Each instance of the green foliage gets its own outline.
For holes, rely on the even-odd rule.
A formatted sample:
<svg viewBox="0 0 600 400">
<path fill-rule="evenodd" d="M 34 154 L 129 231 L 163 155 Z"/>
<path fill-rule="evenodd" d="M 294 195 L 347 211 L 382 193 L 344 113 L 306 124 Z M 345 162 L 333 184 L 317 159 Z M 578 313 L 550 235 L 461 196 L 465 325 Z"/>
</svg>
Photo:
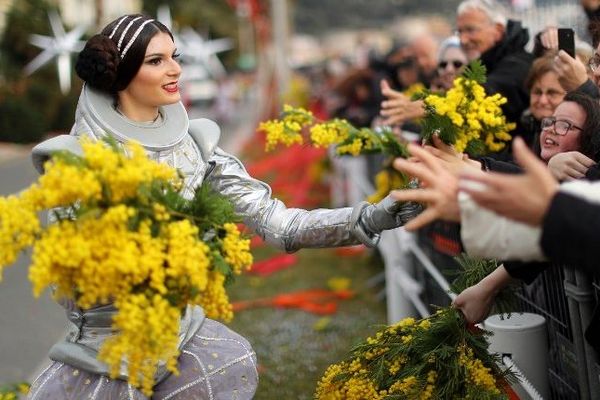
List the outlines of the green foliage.
<svg viewBox="0 0 600 400">
<path fill-rule="evenodd" d="M 468 80 L 472 80 L 480 84 L 485 83 L 487 79 L 486 74 L 486 68 L 479 59 L 477 59 L 470 62 L 466 67 L 462 74 L 463 77 Z"/>
<path fill-rule="evenodd" d="M 8 82 L 23 77 L 22 67 L 39 53 L 39 49 L 29 43 L 29 38 L 30 34 L 35 33 L 47 35 L 51 32 L 49 24 L 47 11 L 52 8 L 46 0 L 23 0 L 15 1 L 13 6 L 6 15 L 6 25 L 0 40 L 0 54 L 2 54 L 0 66 L 0 72 Z"/>
<path fill-rule="evenodd" d="M 400 142 L 397 138 L 396 134 L 392 131 L 390 127 L 387 126 L 380 130 L 381 131 L 376 131 L 383 154 L 388 156 L 406 158 L 411 157 L 406 146 L 403 142 Z"/>
<path fill-rule="evenodd" d="M 20 143 L 32 143 L 40 140 L 44 134 L 45 128 L 42 116 L 38 109 L 32 107 L 26 98 L 11 96 L 6 96 L 4 99 L 0 98 L 0 114 L 3 118 L 0 118 L 0 141 Z"/>
<path fill-rule="evenodd" d="M 462 270 L 455 273 L 457 276 L 451 285 L 451 290 L 455 293 L 460 293 L 467 288 L 476 284 L 495 270 L 499 266 L 497 260 L 492 260 L 478 259 L 470 257 L 465 252 L 455 258 Z M 515 289 L 514 285 L 510 285 L 498 293 L 495 297 L 494 302 L 494 309 L 496 313 L 503 314 L 510 316 L 511 312 L 516 311 L 517 303 L 514 293 Z"/>
<path fill-rule="evenodd" d="M 79 91 L 77 80 L 69 96 L 62 95 L 59 89 L 55 63 L 50 62 L 27 78 L 23 70 L 26 64 L 39 54 L 41 50 L 29 43 L 29 36 L 33 33 L 45 35 L 51 35 L 48 17 L 48 10 L 54 8 L 45 0 L 27 0 L 25 1 L 15 1 L 13 6 L 7 14 L 5 30 L 0 40 L 0 74 L 4 81 L 0 88 L 0 113 L 3 117 L 0 121 L 0 140 L 19 143 L 31 143 L 40 141 L 48 131 L 67 131 L 72 124 Z"/>
<path fill-rule="evenodd" d="M 501 389 L 503 380 L 513 380 L 514 376 L 510 370 L 502 371 L 499 367 L 499 355 L 488 353 L 487 331 L 468 329 L 459 310 L 448 307 L 438 311 L 430 317 L 417 321 L 412 318 L 407 318 L 379 332 L 374 336 L 354 347 L 345 361 L 345 372 L 336 376 L 332 381 L 339 385 L 353 377 L 373 382 L 378 392 L 384 390 L 389 393 L 380 397 L 384 400 L 414 398 L 421 398 L 430 384 L 431 399 L 457 400 L 466 398 L 481 399 L 487 398 L 499 400 L 508 398 L 502 391 L 494 392 L 495 388 Z M 477 383 L 473 377 L 473 373 L 488 375 L 496 382 L 491 388 L 482 381 Z M 407 387 L 405 391 L 389 391 L 395 383 L 413 379 L 415 383 Z M 353 372 L 348 366 L 357 362 L 361 365 Z M 435 371 L 435 379 L 430 382 L 429 375 Z M 324 391 L 319 399 L 328 398 Z M 391 370 L 395 364 L 397 369 Z"/>
<path fill-rule="evenodd" d="M 239 222 L 240 218 L 236 216 L 232 203 L 226 198 L 213 190 L 208 183 L 204 183 L 197 188 L 193 199 L 184 203 L 182 209 L 178 210 L 195 217 L 197 225 L 202 229 L 209 228 L 205 225 L 209 220 L 213 225 L 222 225 L 227 222 L 235 221 Z"/>
<path fill-rule="evenodd" d="M 434 134 L 437 134 L 443 142 L 450 145 L 456 142 L 459 134 L 458 129 L 446 115 L 437 114 L 433 108 L 429 106 L 426 106 L 427 110 L 427 117 L 422 119 L 422 132 L 423 138 L 427 143 L 431 143 L 431 139 Z"/>
<path fill-rule="evenodd" d="M 341 142 L 337 144 L 337 151 L 339 155 L 353 154 L 345 149 L 357 139 L 360 139 L 361 143 L 360 150 L 360 154 L 376 154 L 380 153 L 386 156 L 394 158 L 397 157 L 408 158 L 410 155 L 404 142 L 400 141 L 390 127 L 385 127 L 376 129 L 364 128 L 358 129 L 345 120 L 333 120 L 333 122 L 343 125 L 348 133 L 346 138 Z"/>
</svg>

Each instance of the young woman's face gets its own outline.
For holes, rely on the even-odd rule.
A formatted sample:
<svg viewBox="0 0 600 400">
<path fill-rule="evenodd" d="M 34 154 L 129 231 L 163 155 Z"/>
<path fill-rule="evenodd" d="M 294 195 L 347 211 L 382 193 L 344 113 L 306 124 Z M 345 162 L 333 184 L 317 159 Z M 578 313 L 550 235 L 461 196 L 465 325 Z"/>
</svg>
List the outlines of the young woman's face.
<svg viewBox="0 0 600 400">
<path fill-rule="evenodd" d="M 539 77 L 533 84 L 530 91 L 530 109 L 531 113 L 535 119 L 540 120 L 545 117 L 551 116 L 556 108 L 562 101 L 566 93 L 559 82 L 557 73 L 553 71 L 549 71 Z"/>
<path fill-rule="evenodd" d="M 558 105 L 553 114 L 557 121 L 566 121 L 574 126 L 563 135 L 557 135 L 555 125 L 542 130 L 540 137 L 541 152 L 540 157 L 547 162 L 553 156 L 560 153 L 571 151 L 579 151 L 580 145 L 581 129 L 575 128 L 584 126 L 587 117 L 583 108 L 575 102 L 565 101 Z"/>
<path fill-rule="evenodd" d="M 178 81 L 181 73 L 181 68 L 176 59 L 176 50 L 174 42 L 167 33 L 159 32 L 150 41 L 147 47 L 144 60 L 139 70 L 125 90 L 119 92 L 119 105 L 123 113 L 133 119 L 149 120 L 142 116 L 148 114 L 150 120 L 156 117 L 157 107 L 178 102 L 181 98 L 178 85 Z"/>
</svg>

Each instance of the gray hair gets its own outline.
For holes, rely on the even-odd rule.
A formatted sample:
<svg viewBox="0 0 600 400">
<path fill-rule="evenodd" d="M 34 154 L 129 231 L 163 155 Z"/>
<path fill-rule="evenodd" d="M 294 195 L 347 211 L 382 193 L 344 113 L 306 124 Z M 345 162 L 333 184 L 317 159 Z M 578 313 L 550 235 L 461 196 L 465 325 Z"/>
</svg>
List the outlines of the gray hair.
<svg viewBox="0 0 600 400">
<path fill-rule="evenodd" d="M 506 26 L 507 20 L 504 10 L 495 0 L 463 0 L 459 5 L 457 9 L 457 15 L 461 15 L 463 13 L 468 10 L 479 10 L 483 12 L 492 22 Z"/>
<path fill-rule="evenodd" d="M 458 36 L 450 36 L 445 39 L 440 43 L 438 53 L 438 60 L 442 59 L 442 58 L 446 51 L 450 48 L 456 48 L 461 49 L 461 47 L 460 40 Z"/>
</svg>

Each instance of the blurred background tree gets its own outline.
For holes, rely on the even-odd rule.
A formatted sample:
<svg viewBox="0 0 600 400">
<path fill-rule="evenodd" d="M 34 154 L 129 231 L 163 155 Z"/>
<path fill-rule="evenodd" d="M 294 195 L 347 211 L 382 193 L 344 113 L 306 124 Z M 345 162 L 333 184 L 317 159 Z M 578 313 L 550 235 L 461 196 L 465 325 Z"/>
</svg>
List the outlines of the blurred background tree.
<svg viewBox="0 0 600 400">
<path fill-rule="evenodd" d="M 143 0 L 142 4 L 143 12 L 148 15 L 156 15 L 159 8 L 163 5 L 168 5 L 169 7 L 175 30 L 185 26 L 190 27 L 195 30 L 207 40 L 225 37 L 231 38 L 235 41 L 238 37 L 238 27 L 235 10 L 230 5 L 228 1 L 200 0 L 193 1 L 185 0 L 173 0 L 166 2 L 163 0 Z M 234 49 L 220 54 L 219 55 L 226 67 L 233 67 L 238 56 L 236 49 L 240 46 L 234 45 Z"/>
<path fill-rule="evenodd" d="M 55 63 L 51 61 L 28 78 L 22 68 L 42 50 L 28 43 L 31 32 L 51 36 L 51 30 L 48 18 L 48 11 L 56 8 L 44 0 L 29 0 L 27 1 L 15 1 L 7 14 L 5 29 L 0 40 L 0 74 L 2 78 L 0 89 L 0 140 L 18 143 L 30 143 L 40 141 L 47 132 L 68 130 L 72 122 L 80 86 L 76 83 L 69 95 L 65 96 L 60 92 Z"/>
</svg>

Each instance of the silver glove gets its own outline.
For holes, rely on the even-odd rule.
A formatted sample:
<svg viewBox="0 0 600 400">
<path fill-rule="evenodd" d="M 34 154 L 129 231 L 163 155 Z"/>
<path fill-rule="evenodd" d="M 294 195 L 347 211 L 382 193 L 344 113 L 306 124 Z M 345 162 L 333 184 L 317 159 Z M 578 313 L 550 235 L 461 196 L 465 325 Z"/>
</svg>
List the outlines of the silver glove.
<svg viewBox="0 0 600 400">
<path fill-rule="evenodd" d="M 357 217 L 354 227 L 354 234 L 365 244 L 371 247 L 376 246 L 379 240 L 379 234 L 384 230 L 393 229 L 403 225 L 421 212 L 422 208 L 420 204 L 412 202 L 397 202 L 389 195 L 378 203 L 374 204 L 370 204 L 366 202 L 361 203 L 355 207 L 353 215 Z"/>
</svg>

